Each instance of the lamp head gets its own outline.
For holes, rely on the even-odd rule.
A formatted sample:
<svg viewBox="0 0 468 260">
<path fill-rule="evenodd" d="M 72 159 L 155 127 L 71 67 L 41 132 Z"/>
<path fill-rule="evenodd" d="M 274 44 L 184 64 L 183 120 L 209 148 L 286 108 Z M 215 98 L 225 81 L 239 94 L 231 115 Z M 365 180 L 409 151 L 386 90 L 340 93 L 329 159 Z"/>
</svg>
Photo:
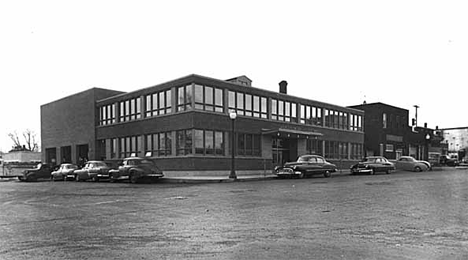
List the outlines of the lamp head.
<svg viewBox="0 0 468 260">
<path fill-rule="evenodd" d="M 237 116 L 236 112 L 230 112 L 229 115 L 230 119 L 235 120 Z"/>
</svg>

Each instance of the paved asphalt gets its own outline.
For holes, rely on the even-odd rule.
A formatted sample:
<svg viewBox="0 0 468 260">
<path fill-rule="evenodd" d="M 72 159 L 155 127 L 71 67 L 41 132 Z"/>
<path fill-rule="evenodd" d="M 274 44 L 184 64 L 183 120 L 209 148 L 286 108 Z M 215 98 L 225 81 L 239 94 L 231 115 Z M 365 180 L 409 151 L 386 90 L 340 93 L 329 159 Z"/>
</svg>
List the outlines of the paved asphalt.
<svg viewBox="0 0 468 260">
<path fill-rule="evenodd" d="M 0 181 L 0 259 L 468 259 L 468 191 L 468 169 L 450 169 L 423 173 L 399 172 L 388 175 L 340 175 L 330 178 L 317 177 L 305 179 L 270 179 L 263 181 L 212 183 L 155 183 L 151 184 L 51 182 L 25 183 L 14 181 Z"/>
</svg>

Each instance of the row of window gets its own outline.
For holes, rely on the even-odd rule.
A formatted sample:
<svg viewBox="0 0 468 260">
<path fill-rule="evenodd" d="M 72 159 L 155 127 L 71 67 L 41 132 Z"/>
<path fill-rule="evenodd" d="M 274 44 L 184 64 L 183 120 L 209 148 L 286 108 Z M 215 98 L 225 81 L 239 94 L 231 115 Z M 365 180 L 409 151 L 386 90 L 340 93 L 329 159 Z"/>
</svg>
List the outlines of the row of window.
<svg viewBox="0 0 468 260">
<path fill-rule="evenodd" d="M 348 152 L 349 154 L 349 159 L 355 160 L 363 158 L 363 146 L 362 144 L 342 142 L 336 141 L 325 141 L 313 139 L 307 140 L 306 149 L 309 154 L 314 154 L 321 155 L 328 159 L 348 159 Z M 323 150 L 323 144 L 326 147 Z"/>
<path fill-rule="evenodd" d="M 341 129 L 356 131 L 362 131 L 362 116 L 335 110 L 316 107 L 278 99 L 270 98 L 270 119 L 274 120 L 299 123 Z M 176 112 L 194 109 L 224 113 L 225 112 L 224 105 L 224 94 L 223 89 L 209 86 L 205 86 L 197 84 L 191 84 L 176 88 Z M 267 119 L 269 114 L 268 102 L 268 98 L 261 96 L 240 92 L 232 91 L 228 91 L 228 103 L 227 107 L 229 111 L 234 111 L 239 115 L 248 116 Z M 150 117 L 167 114 L 172 112 L 172 91 L 170 89 L 151 94 L 145 96 L 144 117 Z M 119 114 L 119 122 L 129 121 L 141 118 L 141 98 L 134 98 L 127 100 L 118 102 Z M 103 106 L 99 108 L 99 121 L 100 125 L 106 125 L 115 123 L 116 106 L 113 104 Z"/>
<path fill-rule="evenodd" d="M 172 155 L 172 142 L 173 138 L 171 132 L 163 132 L 144 135 L 144 142 L 141 136 L 131 136 L 111 139 L 111 158 L 123 158 L 131 156 L 151 156 L 155 157 L 168 156 Z M 222 131 L 195 129 L 188 129 L 186 130 L 180 130 L 175 132 L 176 146 L 176 155 L 187 155 L 192 154 L 212 156 L 222 156 L 226 155 L 226 149 L 225 145 L 229 134 Z M 236 154 L 242 156 L 261 156 L 261 135 L 257 134 L 236 133 Z"/>
</svg>

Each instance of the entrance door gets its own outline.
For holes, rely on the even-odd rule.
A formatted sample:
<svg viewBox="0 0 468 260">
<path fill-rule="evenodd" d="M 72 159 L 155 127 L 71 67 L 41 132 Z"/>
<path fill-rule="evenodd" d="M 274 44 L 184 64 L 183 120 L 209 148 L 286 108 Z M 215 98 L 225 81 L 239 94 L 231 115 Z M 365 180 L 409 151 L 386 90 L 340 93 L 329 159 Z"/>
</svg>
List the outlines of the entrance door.
<svg viewBox="0 0 468 260">
<path fill-rule="evenodd" d="M 288 162 L 296 160 L 297 154 L 297 146 L 293 144 L 298 140 L 292 139 L 273 138 L 275 139 L 272 139 L 272 145 L 273 165 L 276 166 L 282 165 L 286 162 Z"/>
</svg>

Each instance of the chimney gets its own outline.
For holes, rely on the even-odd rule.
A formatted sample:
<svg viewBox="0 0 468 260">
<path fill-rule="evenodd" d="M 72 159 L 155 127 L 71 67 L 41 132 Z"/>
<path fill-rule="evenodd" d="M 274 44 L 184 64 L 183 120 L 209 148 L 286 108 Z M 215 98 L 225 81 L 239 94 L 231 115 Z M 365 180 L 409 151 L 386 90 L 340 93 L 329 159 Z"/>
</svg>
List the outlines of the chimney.
<svg viewBox="0 0 468 260">
<path fill-rule="evenodd" d="M 279 88 L 280 86 L 279 91 L 280 93 L 287 94 L 287 85 L 288 85 L 287 81 L 283 80 L 280 82 L 279 83 Z"/>
<path fill-rule="evenodd" d="M 427 123 L 424 123 L 424 128 L 427 128 Z"/>
</svg>

